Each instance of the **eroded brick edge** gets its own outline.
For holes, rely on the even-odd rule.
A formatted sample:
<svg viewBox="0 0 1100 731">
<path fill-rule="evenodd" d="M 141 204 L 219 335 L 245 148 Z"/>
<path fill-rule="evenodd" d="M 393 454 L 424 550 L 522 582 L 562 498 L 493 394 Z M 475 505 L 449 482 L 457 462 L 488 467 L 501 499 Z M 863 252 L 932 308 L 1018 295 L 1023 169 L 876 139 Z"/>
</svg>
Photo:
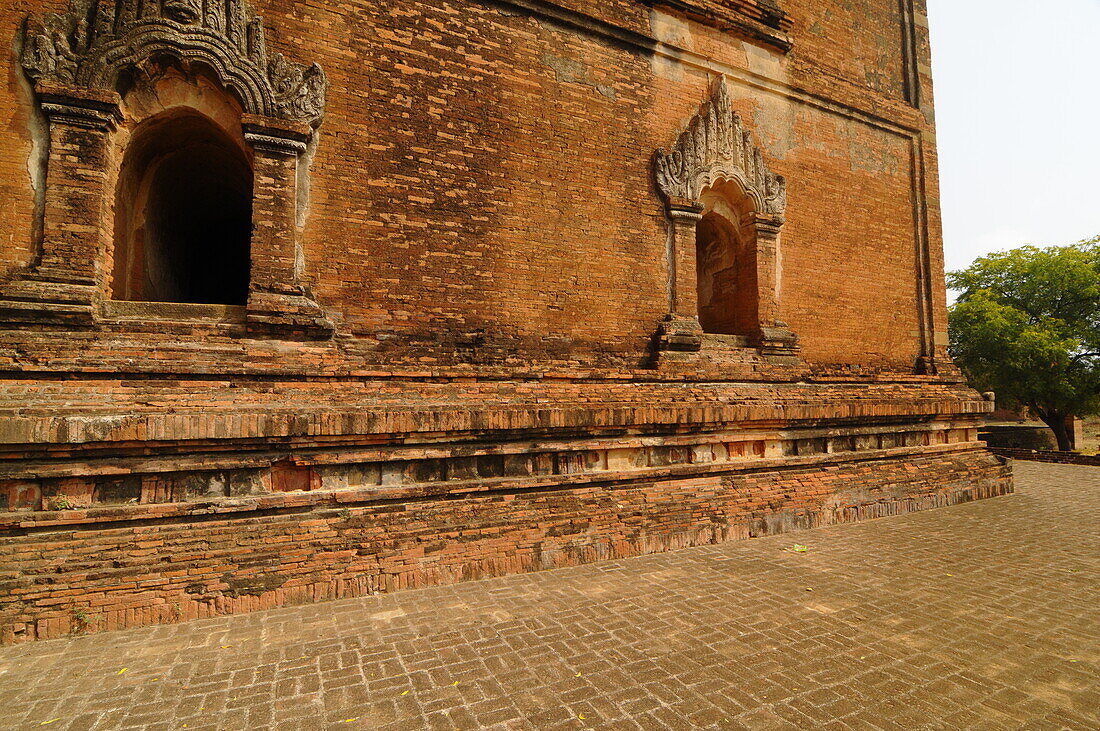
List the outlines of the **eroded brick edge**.
<svg viewBox="0 0 1100 731">
<path fill-rule="evenodd" d="M 208 514 L 203 520 L 139 521 L 6 536 L 0 540 L 0 565 L 4 566 L 0 597 L 0 640 L 3 644 L 180 621 L 568 566 L 913 512 L 1012 493 L 1011 468 L 986 450 L 965 445 L 962 449 L 883 455 L 876 459 L 839 459 L 815 465 L 789 465 L 712 474 L 670 475 L 622 482 L 564 485 L 557 489 L 446 496 L 418 501 L 345 505 L 304 501 L 298 510 Z"/>
</svg>

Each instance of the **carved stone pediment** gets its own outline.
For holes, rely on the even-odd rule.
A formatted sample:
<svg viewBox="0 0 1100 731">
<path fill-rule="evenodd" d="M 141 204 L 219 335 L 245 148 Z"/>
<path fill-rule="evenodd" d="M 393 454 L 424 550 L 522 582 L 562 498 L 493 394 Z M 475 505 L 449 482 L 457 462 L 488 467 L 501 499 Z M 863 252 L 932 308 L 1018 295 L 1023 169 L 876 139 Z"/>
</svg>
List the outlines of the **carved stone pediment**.
<svg viewBox="0 0 1100 731">
<path fill-rule="evenodd" d="M 46 15 L 39 24 L 29 20 L 25 26 L 21 62 L 31 79 L 94 89 L 113 89 L 120 74 L 163 55 L 191 63 L 199 63 L 213 70 L 226 87 L 239 95 L 247 113 L 319 125 L 324 112 L 327 79 L 320 65 L 304 66 L 287 60 L 280 53 L 268 54 L 263 22 L 243 0 L 72 0 L 67 11 Z"/>
<path fill-rule="evenodd" d="M 762 151 L 756 144 L 751 132 L 746 130 L 740 115 L 733 111 L 726 82 L 722 78 L 714 86 L 711 96 L 691 120 L 670 150 L 658 149 L 656 160 L 656 179 L 661 192 L 669 201 L 680 200 L 697 201 L 704 189 L 723 180 L 736 180 L 751 199 L 758 212 L 783 217 L 787 205 L 786 180 L 768 168 Z"/>
</svg>

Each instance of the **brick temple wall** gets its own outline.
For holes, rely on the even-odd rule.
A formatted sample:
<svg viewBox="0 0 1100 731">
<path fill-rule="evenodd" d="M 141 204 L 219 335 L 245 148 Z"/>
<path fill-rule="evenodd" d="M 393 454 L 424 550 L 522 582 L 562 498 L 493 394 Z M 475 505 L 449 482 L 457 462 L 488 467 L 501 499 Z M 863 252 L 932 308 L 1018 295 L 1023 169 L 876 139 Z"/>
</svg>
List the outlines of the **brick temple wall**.
<svg viewBox="0 0 1100 731">
<path fill-rule="evenodd" d="M 150 109 L 182 102 L 221 122 L 234 145 L 247 133 L 232 97 L 178 69 L 119 96 L 119 120 L 56 126 L 51 148 L 44 109 L 19 63 L 24 19 L 64 10 L 69 0 L 16 0 L 0 7 L 0 73 L 0 320 L 0 410 L 0 642 L 8 643 L 567 565 L 936 507 L 1011 492 L 1011 474 L 974 439 L 992 405 L 964 386 L 945 353 L 946 323 L 926 17 L 923 0 L 780 0 L 781 20 L 764 0 L 412 0 L 405 2 L 255 0 L 271 52 L 323 67 L 329 81 L 323 123 L 299 160 L 269 148 L 310 137 L 285 120 L 259 127 L 267 141 L 245 147 L 257 176 L 251 274 L 272 279 L 252 293 L 270 329 L 256 326 L 254 307 L 112 301 L 107 275 L 114 258 L 114 220 L 126 146 Z M 777 247 L 766 254 L 779 305 L 760 327 L 797 333 L 801 349 L 761 330 L 759 348 L 738 334 L 706 334 L 699 354 L 656 350 L 658 331 L 675 295 L 675 234 L 654 173 L 656 151 L 674 143 L 720 79 L 769 170 L 786 177 L 788 198 Z M 84 266 L 84 279 L 69 290 L 24 274 L 46 248 L 44 220 L 65 245 L 53 272 Z M 33 305 L 63 289 L 89 310 L 78 323 L 49 321 Z M 47 152 L 55 185 L 44 188 Z M 295 324 L 279 330 L 280 306 Z"/>
<path fill-rule="evenodd" d="M 734 104 L 763 146 L 770 166 L 789 180 L 790 203 L 782 237 L 781 316 L 802 339 L 804 357 L 816 366 L 911 371 L 923 337 L 943 344 L 943 305 L 938 277 L 918 272 L 918 249 L 927 244 L 932 272 L 938 271 L 939 242 L 923 3 L 871 0 L 845 4 L 784 0 L 794 44 L 788 53 L 734 36 L 654 3 L 631 0 L 573 3 L 517 2 L 296 2 L 257 0 L 273 49 L 322 64 L 331 82 L 327 110 L 310 168 L 310 188 L 302 238 L 308 279 L 341 334 L 334 344 L 285 352 L 293 366 L 313 372 L 448 363 L 547 364 L 634 368 L 648 359 L 651 338 L 667 306 L 666 221 L 651 178 L 653 151 L 671 143 L 720 73 L 732 84 Z M 271 348 L 264 342 L 242 343 L 230 327 L 211 322 L 159 322 L 153 309 L 126 317 L 107 314 L 98 332 L 27 337 L 0 336 L 0 352 L 17 368 L 195 370 L 190 347 L 180 347 L 181 336 L 217 348 L 214 370 L 271 369 Z M 0 97 L 0 274 L 32 260 L 43 121 L 35 114 L 31 88 L 9 53 Z M 16 39 L 26 14 L 59 9 L 64 3 L 18 1 L 0 8 L 0 37 Z M 916 282 L 923 277 L 934 291 L 934 317 L 923 315 Z M 898 9 L 912 4 L 915 23 Z"/>
<path fill-rule="evenodd" d="M 1089 455 L 1070 452 L 1061 452 L 1045 450 L 1018 449 L 1003 447 L 993 447 L 989 450 L 997 455 L 1005 458 L 1053 463 L 1100 467 L 1100 455 Z"/>
<path fill-rule="evenodd" d="M 0 407 L 13 416 L 0 424 L 0 624 L 4 643 L 124 627 L 545 568 L 890 515 L 1011 492 L 1011 473 L 977 441 L 977 426 L 992 405 L 964 387 L 928 384 L 915 377 L 911 383 L 844 384 L 438 383 L 374 380 L 345 383 L 193 383 L 76 381 L 44 384 L 29 402 L 27 386 L 0 383 Z"/>
</svg>

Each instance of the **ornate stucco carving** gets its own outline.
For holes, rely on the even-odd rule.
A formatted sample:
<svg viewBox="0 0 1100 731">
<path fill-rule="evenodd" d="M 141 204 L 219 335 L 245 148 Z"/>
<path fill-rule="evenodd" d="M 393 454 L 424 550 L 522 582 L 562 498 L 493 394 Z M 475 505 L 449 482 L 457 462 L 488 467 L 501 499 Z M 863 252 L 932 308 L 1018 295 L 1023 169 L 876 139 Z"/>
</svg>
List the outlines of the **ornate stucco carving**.
<svg viewBox="0 0 1100 731">
<path fill-rule="evenodd" d="M 324 113 L 327 79 L 318 63 L 307 67 L 287 60 L 280 54 L 267 52 L 263 22 L 243 0 L 72 0 L 67 11 L 46 15 L 39 24 L 29 20 L 25 27 L 21 63 L 31 79 L 97 89 L 113 89 L 120 73 L 161 55 L 206 65 L 218 75 L 221 82 L 238 94 L 249 113 L 318 125 Z"/>
<path fill-rule="evenodd" d="M 785 179 L 771 171 L 765 162 L 762 150 L 757 146 L 751 132 L 746 130 L 740 115 L 733 111 L 726 82 L 723 78 L 715 84 L 710 98 L 700 108 L 670 150 L 659 149 L 656 158 L 656 176 L 659 189 L 666 198 L 697 201 L 705 188 L 723 180 L 736 180 L 753 202 L 758 212 L 781 216 L 785 213 L 787 198 Z"/>
</svg>

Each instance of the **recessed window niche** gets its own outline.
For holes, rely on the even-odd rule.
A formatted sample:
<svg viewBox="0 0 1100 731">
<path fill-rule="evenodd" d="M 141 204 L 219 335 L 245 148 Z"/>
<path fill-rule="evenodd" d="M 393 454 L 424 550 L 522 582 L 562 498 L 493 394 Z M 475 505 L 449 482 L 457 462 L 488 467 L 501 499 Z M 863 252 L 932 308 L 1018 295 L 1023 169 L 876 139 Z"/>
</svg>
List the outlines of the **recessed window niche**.
<svg viewBox="0 0 1100 731">
<path fill-rule="evenodd" d="M 779 237 L 787 203 L 786 179 L 770 170 L 763 151 L 733 106 L 727 82 L 722 77 L 712 87 L 710 96 L 682 130 L 672 148 L 658 150 L 655 159 L 656 186 L 664 199 L 668 218 L 669 310 L 658 330 L 657 351 L 668 353 L 700 351 L 706 343 L 748 345 L 766 355 L 790 359 L 796 358 L 797 338 L 779 318 Z"/>
<path fill-rule="evenodd" d="M 334 324 L 312 294 L 300 231 L 298 202 L 309 181 L 307 155 L 324 117 L 327 81 L 319 64 L 301 65 L 268 48 L 263 21 L 245 4 L 186 1 L 136 4 L 127 0 L 71 1 L 66 9 L 24 22 L 19 57 L 49 131 L 38 252 L 33 262 L 0 282 L 0 325 L 32 323 L 69 328 L 118 327 L 118 313 L 143 309 L 117 306 L 125 302 L 174 303 L 179 307 L 146 309 L 197 318 L 221 317 L 226 306 L 243 306 L 243 331 L 249 335 L 293 339 L 329 339 L 334 334 Z"/>
<path fill-rule="evenodd" d="M 244 150 L 212 121 L 197 113 L 167 113 L 140 124 L 131 138 L 120 172 L 114 232 L 114 269 L 111 292 L 115 300 L 207 304 L 244 305 L 248 297 L 252 216 L 253 172 Z"/>
<path fill-rule="evenodd" d="M 758 326 L 756 301 L 757 293 L 755 271 L 755 238 L 752 231 L 744 232 L 725 216 L 712 210 L 703 215 L 696 225 L 696 263 L 699 321 L 704 333 L 753 336 Z"/>
</svg>

